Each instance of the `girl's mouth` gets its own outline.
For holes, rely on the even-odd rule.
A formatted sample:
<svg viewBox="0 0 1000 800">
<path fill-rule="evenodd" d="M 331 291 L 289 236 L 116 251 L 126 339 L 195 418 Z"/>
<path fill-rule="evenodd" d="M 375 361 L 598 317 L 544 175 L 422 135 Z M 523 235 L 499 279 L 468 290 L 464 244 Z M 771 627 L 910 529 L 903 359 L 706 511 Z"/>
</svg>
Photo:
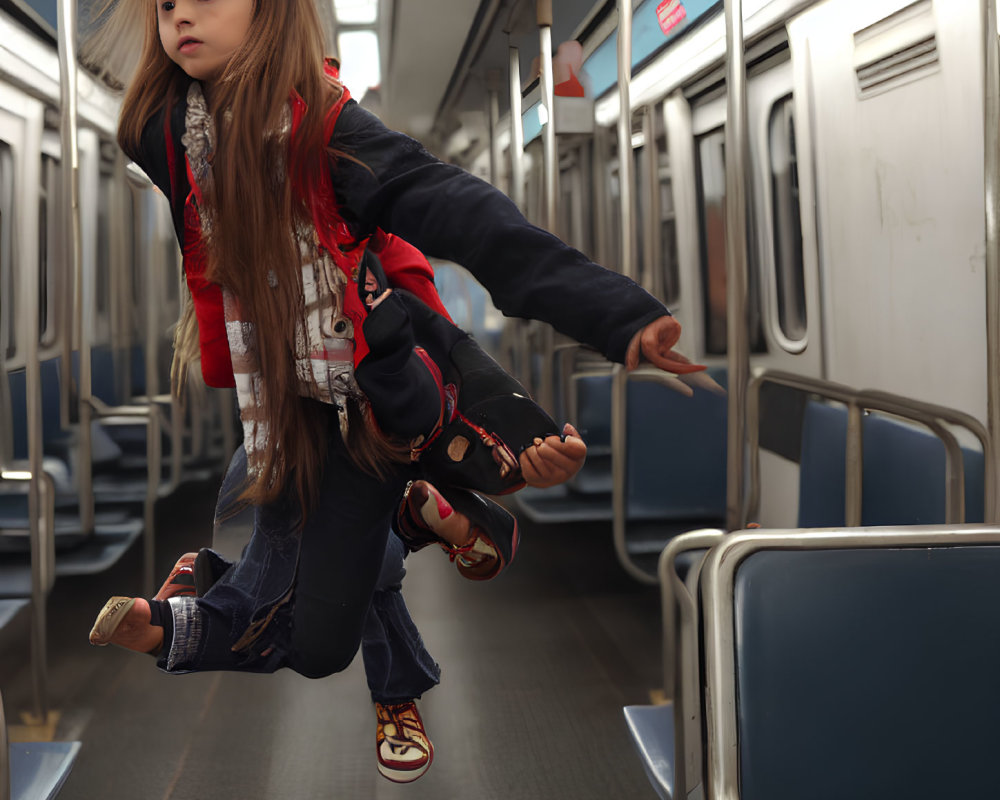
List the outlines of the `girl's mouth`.
<svg viewBox="0 0 1000 800">
<path fill-rule="evenodd" d="M 201 41 L 190 37 L 184 37 L 179 41 L 178 49 L 181 53 L 188 54 L 193 53 L 202 43 Z"/>
</svg>

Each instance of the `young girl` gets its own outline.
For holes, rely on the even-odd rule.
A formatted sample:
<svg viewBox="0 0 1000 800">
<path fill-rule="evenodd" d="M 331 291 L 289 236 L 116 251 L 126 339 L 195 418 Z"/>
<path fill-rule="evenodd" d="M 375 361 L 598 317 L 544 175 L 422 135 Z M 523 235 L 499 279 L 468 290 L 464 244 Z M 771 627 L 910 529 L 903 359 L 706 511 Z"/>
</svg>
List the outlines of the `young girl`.
<svg viewBox="0 0 1000 800">
<path fill-rule="evenodd" d="M 702 369 L 672 350 L 681 328 L 663 306 L 631 281 L 604 269 L 526 221 L 505 196 L 461 170 L 433 159 L 418 143 L 387 129 L 357 105 L 324 65 L 319 21 L 311 0 L 119 0 L 118 9 L 138 9 L 145 21 L 144 51 L 123 103 L 118 142 L 169 199 L 197 316 L 203 374 L 212 386 L 235 381 L 246 435 L 226 477 L 220 508 L 239 498 L 254 504 L 256 525 L 239 562 L 214 565 L 213 583 L 201 598 L 182 593 L 159 600 L 113 597 L 99 615 L 90 640 L 156 654 L 159 668 L 172 673 L 217 669 L 269 672 L 286 666 L 312 678 L 346 669 L 362 642 L 377 715 L 377 767 L 391 780 L 410 781 L 427 771 L 433 752 L 413 700 L 437 683 L 437 667 L 423 648 L 398 592 L 402 558 L 390 524 L 415 547 L 430 541 L 461 545 L 468 577 L 480 577 L 513 554 L 517 533 L 472 489 L 509 490 L 523 483 L 552 486 L 578 470 L 586 447 L 569 427 L 560 436 L 470 339 L 432 314 L 433 293 L 418 282 L 408 287 L 419 299 L 367 280 L 366 244 L 381 231 L 396 234 L 425 253 L 465 265 L 488 289 L 507 315 L 540 319 L 632 368 L 642 356 L 667 371 L 684 374 Z M 419 402 L 399 407 L 392 387 L 397 368 L 418 378 L 408 389 Z M 448 490 L 424 479 L 429 473 L 466 486 Z"/>
</svg>

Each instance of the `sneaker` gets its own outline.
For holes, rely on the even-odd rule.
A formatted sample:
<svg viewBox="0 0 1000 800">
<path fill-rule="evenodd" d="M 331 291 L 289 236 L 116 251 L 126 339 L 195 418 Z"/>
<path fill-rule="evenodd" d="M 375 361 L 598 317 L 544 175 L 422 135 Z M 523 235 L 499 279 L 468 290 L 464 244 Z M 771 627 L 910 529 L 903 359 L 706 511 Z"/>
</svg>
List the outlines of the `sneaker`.
<svg viewBox="0 0 1000 800">
<path fill-rule="evenodd" d="M 197 553 L 187 553 L 178 559 L 167 578 L 153 599 L 161 601 L 177 596 L 195 595 L 196 591 L 194 571 Z"/>
<path fill-rule="evenodd" d="M 516 519 L 495 502 L 467 490 L 451 487 L 442 492 L 426 481 L 418 480 L 408 485 L 397 516 L 397 533 L 413 552 L 431 544 L 438 544 L 456 564 L 462 576 L 472 580 L 488 580 L 499 574 L 513 558 L 519 542 L 519 534 Z"/>
<path fill-rule="evenodd" d="M 376 702 L 377 728 L 376 744 L 378 770 L 385 778 L 398 783 L 409 783 L 421 777 L 428 769 L 433 759 L 433 746 L 428 738 L 415 703 L 411 701 L 398 704 L 384 704 Z"/>
</svg>

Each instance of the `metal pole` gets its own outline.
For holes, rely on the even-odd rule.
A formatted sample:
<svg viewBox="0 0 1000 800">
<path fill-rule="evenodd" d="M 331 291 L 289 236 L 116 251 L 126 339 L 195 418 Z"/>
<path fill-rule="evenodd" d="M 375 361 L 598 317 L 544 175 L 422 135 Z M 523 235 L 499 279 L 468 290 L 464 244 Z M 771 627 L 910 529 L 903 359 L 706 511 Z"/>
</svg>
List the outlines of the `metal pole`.
<svg viewBox="0 0 1000 800">
<path fill-rule="evenodd" d="M 81 529 L 86 532 L 93 531 L 94 521 L 91 451 L 91 411 L 90 404 L 91 386 L 90 353 L 86 327 L 83 323 L 83 276 L 79 188 L 78 113 L 77 103 L 76 4 L 73 0 L 58 0 L 58 49 L 60 70 L 61 150 L 63 217 L 69 267 L 74 279 L 74 338 L 80 350 L 79 369 L 79 462 L 77 466 L 77 483 Z"/>
<path fill-rule="evenodd" d="M 559 160 L 556 136 L 552 32 L 553 17 L 552 0 L 536 0 L 536 16 L 539 29 L 540 53 L 540 80 L 542 103 L 547 111 L 547 119 L 542 129 L 544 176 L 544 209 L 546 229 L 553 233 L 557 233 L 558 221 L 558 196 Z M 552 368 L 545 366 L 542 370 L 539 383 L 538 403 L 550 411 L 554 411 L 554 386 Z M 540 348 L 544 365 L 551 365 L 553 361 L 554 331 L 548 324 L 537 323 L 540 327 Z"/>
<path fill-rule="evenodd" d="M 499 97 L 500 77 L 495 70 L 491 70 L 487 76 L 488 99 L 487 104 L 487 111 L 489 130 L 490 179 L 495 188 L 500 182 L 500 169 L 496 130 L 499 120 Z"/>
<path fill-rule="evenodd" d="M 731 531 L 744 527 L 745 467 L 745 402 L 749 377 L 749 363 L 747 297 L 747 172 L 748 168 L 746 74 L 741 0 L 726 0 L 725 7 L 727 49 L 727 71 L 726 80 L 728 99 L 725 133 L 726 161 L 726 226 L 727 298 L 727 341 L 729 386 L 728 405 L 727 525 Z"/>
<path fill-rule="evenodd" d="M 630 94 L 632 50 L 632 0 L 618 0 L 618 10 L 619 18 L 617 44 L 618 52 L 618 88 L 619 92 L 618 145 L 621 238 L 620 255 L 620 271 L 629 278 L 636 279 L 637 268 L 635 262 L 634 193 L 634 175 L 631 138 L 631 107 Z"/>
<path fill-rule="evenodd" d="M 991 440 L 994 444 L 994 458 L 986 461 L 985 523 L 1000 522 L 999 495 L 1000 465 L 997 460 L 1000 449 L 997 445 L 1000 434 L 1000 234 L 1000 131 L 1000 44 L 997 33 L 997 12 L 995 0 L 981 0 L 984 50 L 984 146 L 986 278 L 986 291 L 988 426 Z"/>
<path fill-rule="evenodd" d="M 543 141 L 545 226 L 551 232 L 555 232 L 557 224 L 557 204 L 558 158 L 555 126 L 553 58 L 552 37 L 552 0 L 538 0 L 536 8 L 540 45 L 540 82 L 542 103 L 547 113 L 547 119 L 542 128 Z"/>
<path fill-rule="evenodd" d="M 514 203 L 523 211 L 525 207 L 524 182 L 524 142 L 519 49 L 510 45 L 509 52 L 510 114 L 511 135 L 510 142 L 511 177 L 510 196 Z"/>
</svg>

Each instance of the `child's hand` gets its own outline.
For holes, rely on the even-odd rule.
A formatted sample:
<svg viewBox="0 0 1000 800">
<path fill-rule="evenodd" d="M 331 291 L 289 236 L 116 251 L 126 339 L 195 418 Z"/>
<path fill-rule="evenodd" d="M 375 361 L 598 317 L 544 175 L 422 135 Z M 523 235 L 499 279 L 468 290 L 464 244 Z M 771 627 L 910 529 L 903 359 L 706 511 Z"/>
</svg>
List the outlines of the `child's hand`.
<svg viewBox="0 0 1000 800">
<path fill-rule="evenodd" d="M 681 331 L 680 323 L 674 317 L 665 315 L 654 320 L 635 334 L 628 347 L 625 362 L 626 368 L 630 371 L 636 369 L 640 362 L 640 357 L 644 357 L 655 366 L 665 371 L 680 375 L 705 370 L 704 366 L 691 363 L 689 359 L 672 349 L 679 339 Z"/>
<path fill-rule="evenodd" d="M 519 460 L 523 477 L 528 485 L 539 488 L 547 488 L 565 482 L 575 475 L 583 465 L 586 455 L 586 446 L 579 434 L 573 426 L 567 423 L 563 430 L 564 438 L 550 436 L 543 440 L 537 438 L 534 445 L 525 449 Z"/>
<path fill-rule="evenodd" d="M 643 357 L 655 366 L 678 377 L 668 376 L 666 380 L 668 386 L 676 391 L 687 396 L 693 396 L 692 385 L 717 394 L 726 395 L 725 390 L 713 379 L 704 372 L 706 366 L 694 364 L 685 356 L 673 349 L 680 336 L 681 328 L 680 324 L 674 317 L 665 315 L 651 322 L 633 336 L 626 353 L 625 365 L 628 371 L 636 369 Z"/>
</svg>

